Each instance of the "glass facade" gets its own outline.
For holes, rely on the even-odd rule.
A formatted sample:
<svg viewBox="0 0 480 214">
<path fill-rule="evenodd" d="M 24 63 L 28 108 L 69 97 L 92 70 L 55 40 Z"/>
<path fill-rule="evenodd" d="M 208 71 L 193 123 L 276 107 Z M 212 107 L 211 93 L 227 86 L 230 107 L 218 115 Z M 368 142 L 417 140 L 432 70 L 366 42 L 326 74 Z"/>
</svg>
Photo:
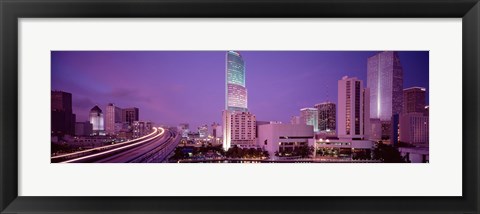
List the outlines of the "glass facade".
<svg viewBox="0 0 480 214">
<path fill-rule="evenodd" d="M 402 112 L 403 104 L 402 106 L 403 98 L 403 70 L 397 52 L 382 52 L 369 58 L 367 64 L 367 86 L 370 90 L 370 118 L 378 118 L 384 121 L 390 121 L 393 114 L 398 114 Z"/>
<path fill-rule="evenodd" d="M 336 104 L 331 102 L 327 102 L 323 103 L 320 103 L 315 105 L 315 109 L 316 107 L 318 111 L 318 121 L 319 131 L 335 131 L 336 129 Z"/>
<path fill-rule="evenodd" d="M 239 111 L 246 112 L 248 107 L 247 106 L 247 90 L 245 86 L 245 64 L 241 55 L 237 52 L 232 51 L 228 51 L 226 55 L 226 109 L 232 111 Z"/>
<path fill-rule="evenodd" d="M 301 116 L 300 115 L 302 123 L 308 125 L 312 125 L 314 129 L 314 132 L 318 132 L 318 110 L 315 108 L 304 108 L 300 110 Z"/>
<path fill-rule="evenodd" d="M 102 110 L 97 106 L 95 106 L 91 109 L 90 114 L 90 123 L 92 124 L 93 128 L 93 132 L 98 135 L 101 134 L 103 134 L 104 130 L 104 119 Z"/>
<path fill-rule="evenodd" d="M 425 112 L 426 100 L 426 89 L 421 87 L 412 87 L 410 88 L 404 89 L 403 94 L 404 103 L 403 104 L 403 113 L 410 113 L 414 112 L 423 113 Z"/>
</svg>

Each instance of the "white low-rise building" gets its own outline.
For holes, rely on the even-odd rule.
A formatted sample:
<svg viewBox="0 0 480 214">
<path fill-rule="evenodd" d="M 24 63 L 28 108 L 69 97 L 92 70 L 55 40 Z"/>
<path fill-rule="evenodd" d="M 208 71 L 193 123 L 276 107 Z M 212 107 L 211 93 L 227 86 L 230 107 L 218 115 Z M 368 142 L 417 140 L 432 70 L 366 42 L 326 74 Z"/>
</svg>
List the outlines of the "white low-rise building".
<svg viewBox="0 0 480 214">
<path fill-rule="evenodd" d="M 429 161 L 429 147 L 401 147 L 400 146 L 399 151 L 402 157 L 404 157 L 407 162 L 416 163 L 428 163 Z"/>
<path fill-rule="evenodd" d="M 319 139 L 315 140 L 315 146 L 314 151 L 315 157 L 324 156 L 328 156 L 348 158 L 352 158 L 356 153 L 364 155 L 364 158 L 371 156 L 371 152 L 373 151 L 375 145 L 374 141 L 368 140 L 359 140 L 348 138 L 342 139 L 334 138 L 326 139 Z"/>
<path fill-rule="evenodd" d="M 308 145 L 309 141 L 314 138 L 314 128 L 312 125 L 288 124 L 264 124 L 258 126 L 258 143 L 259 147 L 267 151 L 272 158 L 275 154 L 275 152 L 279 152 L 284 149 L 292 150 L 297 147 Z"/>
</svg>

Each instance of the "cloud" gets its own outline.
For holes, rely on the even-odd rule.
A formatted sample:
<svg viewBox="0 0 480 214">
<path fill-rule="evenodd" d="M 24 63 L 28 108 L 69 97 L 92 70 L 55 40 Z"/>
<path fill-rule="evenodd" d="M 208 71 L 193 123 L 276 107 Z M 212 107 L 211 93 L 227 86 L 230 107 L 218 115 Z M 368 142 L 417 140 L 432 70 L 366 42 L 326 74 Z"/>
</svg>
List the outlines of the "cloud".
<svg viewBox="0 0 480 214">
<path fill-rule="evenodd" d="M 145 93 L 141 93 L 138 89 L 124 88 L 116 88 L 106 94 L 106 98 L 107 97 L 114 100 L 128 100 L 140 102 L 144 102 L 148 103 L 152 102 L 151 98 L 150 97 L 152 96 L 144 96 L 146 95 Z"/>
<path fill-rule="evenodd" d="M 90 108 L 94 106 L 95 104 L 90 98 L 82 97 L 75 99 L 74 103 L 73 103 L 76 107 L 81 108 L 87 108 L 91 107 Z"/>
</svg>

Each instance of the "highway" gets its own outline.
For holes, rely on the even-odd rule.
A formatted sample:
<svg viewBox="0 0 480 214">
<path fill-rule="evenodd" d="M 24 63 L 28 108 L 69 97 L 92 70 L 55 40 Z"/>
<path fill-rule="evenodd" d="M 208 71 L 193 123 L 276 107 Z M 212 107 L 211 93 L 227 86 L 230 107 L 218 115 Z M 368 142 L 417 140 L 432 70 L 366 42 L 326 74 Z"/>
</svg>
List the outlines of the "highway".
<svg viewBox="0 0 480 214">
<path fill-rule="evenodd" d="M 137 163 L 154 162 L 163 162 L 178 144 L 180 140 L 180 136 L 174 131 L 161 128 L 153 128 L 153 132 L 143 137 L 126 142 L 87 150 L 58 156 L 52 157 L 52 162 L 69 163 L 128 163 L 133 162 Z"/>
<path fill-rule="evenodd" d="M 152 150 L 165 144 L 171 139 L 173 135 L 170 131 L 165 131 L 167 132 L 160 137 L 147 142 L 133 149 L 127 150 L 111 156 L 108 156 L 102 159 L 95 161 L 95 163 L 127 163 L 131 162 Z"/>
</svg>

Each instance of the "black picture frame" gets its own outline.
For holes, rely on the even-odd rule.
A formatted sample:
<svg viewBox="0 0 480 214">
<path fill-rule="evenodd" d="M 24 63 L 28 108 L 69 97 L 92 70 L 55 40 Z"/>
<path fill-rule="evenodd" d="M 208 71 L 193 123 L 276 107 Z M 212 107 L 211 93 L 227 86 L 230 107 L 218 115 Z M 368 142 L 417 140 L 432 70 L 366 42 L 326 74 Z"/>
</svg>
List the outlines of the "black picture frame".
<svg viewBox="0 0 480 214">
<path fill-rule="evenodd" d="M 0 207 L 1 213 L 113 213 L 117 212 L 130 213 L 317 213 L 479 213 L 479 148 L 478 144 L 479 98 L 479 24 L 480 6 L 477 0 L 292 0 L 145 0 L 141 1 L 129 0 L 110 1 L 72 0 L 0 0 L 1 31 L 0 114 Z M 463 197 L 457 197 L 24 197 L 18 196 L 18 147 L 18 64 L 18 19 L 23 17 L 34 18 L 50 18 L 81 17 L 102 18 L 133 17 L 217 17 L 221 18 L 246 17 L 333 17 L 358 18 L 362 17 L 377 18 L 391 17 L 412 18 L 446 18 L 453 17 L 462 18 L 463 71 L 462 75 L 463 123 Z"/>
</svg>

